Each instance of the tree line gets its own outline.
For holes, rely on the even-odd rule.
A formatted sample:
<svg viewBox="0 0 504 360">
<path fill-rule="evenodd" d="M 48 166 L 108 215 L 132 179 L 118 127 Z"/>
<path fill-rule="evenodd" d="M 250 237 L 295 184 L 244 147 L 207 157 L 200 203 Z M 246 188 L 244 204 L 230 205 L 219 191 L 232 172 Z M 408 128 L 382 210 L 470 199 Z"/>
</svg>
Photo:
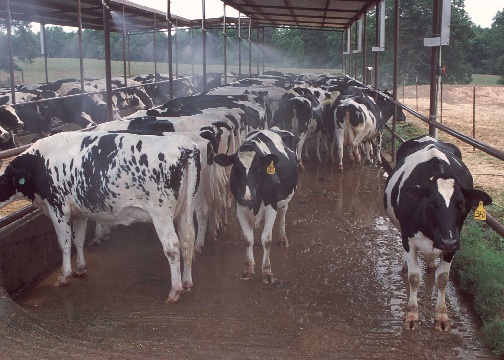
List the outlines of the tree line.
<svg viewBox="0 0 504 360">
<path fill-rule="evenodd" d="M 242 41 L 238 40 L 238 28 L 226 29 L 226 45 L 227 63 L 237 65 L 239 61 L 238 54 L 241 47 L 241 64 L 248 64 L 249 33 L 253 48 L 253 64 L 262 60 L 262 55 L 254 48 L 264 39 L 264 60 L 268 67 L 295 67 L 317 69 L 341 69 L 343 65 L 343 37 L 341 31 L 309 30 L 282 27 L 278 28 L 265 28 L 263 32 L 241 28 Z M 449 46 L 442 46 L 442 64 L 448 69 L 443 79 L 444 83 L 459 84 L 470 83 L 473 74 L 491 74 L 500 76 L 500 82 L 504 84 L 504 9 L 497 12 L 490 28 L 482 28 L 472 23 L 465 9 L 463 0 L 452 2 L 452 13 Z M 428 83 L 430 75 L 430 48 L 423 46 L 423 38 L 432 37 L 432 0 L 401 0 L 400 5 L 399 72 L 402 82 L 410 84 L 416 81 Z M 167 61 L 167 32 L 159 32 L 132 33 L 127 36 L 126 49 L 129 60 L 136 61 Z M 13 21 L 13 50 L 16 62 L 16 70 L 21 70 L 23 63 L 30 62 L 40 55 L 40 35 L 33 31 L 29 23 Z M 78 58 L 80 54 L 77 31 L 65 31 L 61 26 L 46 27 L 45 34 L 47 56 L 53 58 Z M 177 29 L 173 39 L 174 61 L 181 63 L 202 62 L 202 33 L 200 29 Z M 382 84 L 387 84 L 392 77 L 393 54 L 394 2 L 387 2 L 386 16 L 386 50 L 379 54 L 379 72 Z M 82 30 L 82 50 L 84 58 L 104 59 L 105 55 L 103 32 L 94 30 Z M 224 55 L 223 29 L 207 29 L 207 64 L 222 64 Z M 375 41 L 375 11 L 367 14 L 367 64 L 374 66 L 374 53 L 370 51 Z M 0 70 L 9 70 L 5 19 L 0 19 L 0 50 Z M 111 59 L 123 60 L 123 33 L 112 33 L 110 37 L 111 43 Z M 358 73 L 362 67 L 362 54 L 358 54 L 353 61 L 357 61 Z M 351 42 L 354 49 L 356 39 Z"/>
</svg>

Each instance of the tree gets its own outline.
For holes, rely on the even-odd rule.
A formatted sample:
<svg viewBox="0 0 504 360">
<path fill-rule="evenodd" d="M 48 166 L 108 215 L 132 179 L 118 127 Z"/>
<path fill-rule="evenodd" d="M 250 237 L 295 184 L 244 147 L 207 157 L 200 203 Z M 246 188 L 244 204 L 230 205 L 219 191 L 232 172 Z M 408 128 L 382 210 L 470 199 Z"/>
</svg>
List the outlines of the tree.
<svg viewBox="0 0 504 360">
<path fill-rule="evenodd" d="M 504 24 L 504 8 L 502 11 L 498 11 L 496 15 L 493 20 L 494 20 L 488 34 L 489 52 L 488 62 L 489 70 L 490 74 L 495 74 L 500 76 L 499 82 L 504 84 Z"/>
<path fill-rule="evenodd" d="M 31 26 L 29 22 L 17 21 L 12 21 L 12 41 L 14 61 L 14 71 L 21 71 L 22 69 L 18 62 L 27 63 L 32 63 L 35 58 L 39 55 L 39 41 L 31 29 Z M 5 19 L 0 19 L 0 50 L 0 70 L 10 71 L 8 52 L 7 25 Z"/>
</svg>

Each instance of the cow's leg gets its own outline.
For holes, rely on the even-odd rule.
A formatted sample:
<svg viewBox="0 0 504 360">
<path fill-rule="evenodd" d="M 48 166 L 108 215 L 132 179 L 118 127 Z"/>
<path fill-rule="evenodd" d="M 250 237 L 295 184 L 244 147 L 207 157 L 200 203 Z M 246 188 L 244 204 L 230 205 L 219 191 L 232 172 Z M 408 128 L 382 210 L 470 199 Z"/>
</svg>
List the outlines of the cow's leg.
<svg viewBox="0 0 504 360">
<path fill-rule="evenodd" d="M 254 229 L 258 229 L 260 225 L 260 223 L 264 216 L 265 211 L 265 207 L 260 207 L 260 208 L 257 215 L 255 215 L 254 224 Z"/>
<path fill-rule="evenodd" d="M 286 220 L 286 213 L 288 208 L 288 204 L 286 204 L 282 207 L 278 207 L 279 225 L 279 237 L 278 239 L 279 245 L 287 247 L 289 246 L 288 240 L 286 234 L 285 228 Z"/>
<path fill-rule="evenodd" d="M 168 303 L 174 303 L 178 301 L 183 290 L 181 278 L 180 257 L 179 240 L 177 235 L 171 218 L 164 218 L 159 220 L 153 219 L 153 223 L 163 248 L 164 253 L 170 265 L 171 279 L 171 289 L 168 297 L 166 301 Z"/>
<path fill-rule="evenodd" d="M 367 163 L 372 163 L 371 156 L 370 156 L 372 152 L 370 148 L 371 146 L 371 141 L 364 141 L 363 144 L 363 148 L 364 152 L 365 160 Z"/>
<path fill-rule="evenodd" d="M 306 137 L 306 132 L 304 132 L 299 135 L 299 141 L 296 148 L 296 153 L 298 161 L 298 165 L 302 171 L 303 170 L 306 169 L 305 168 L 303 164 L 302 157 L 302 151 L 303 147 Z"/>
<path fill-rule="evenodd" d="M 86 218 L 78 218 L 73 220 L 73 238 L 74 244 L 76 248 L 76 268 L 73 275 L 80 276 L 84 276 L 86 273 L 86 266 L 83 249 L 84 246 L 87 227 L 87 222 L 88 222 Z"/>
<path fill-rule="evenodd" d="M 183 288 L 183 294 L 189 292 L 193 284 L 192 279 L 192 262 L 194 253 L 195 235 L 195 231 L 192 213 L 192 211 L 185 211 L 175 222 L 176 227 L 179 240 L 179 245 L 182 256 L 183 264 L 182 284 Z"/>
<path fill-rule="evenodd" d="M 418 304 L 417 295 L 419 286 L 421 281 L 421 277 L 420 268 L 416 252 L 416 247 L 410 241 L 410 251 L 406 255 L 407 264 L 408 268 L 408 281 L 410 289 L 409 299 L 407 307 L 408 311 L 406 314 L 403 324 L 404 329 L 414 330 L 418 328 Z"/>
<path fill-rule="evenodd" d="M 252 278 L 255 273 L 254 269 L 255 265 L 253 250 L 254 240 L 253 225 L 251 213 L 247 206 L 237 205 L 236 210 L 237 216 L 243 233 L 245 238 L 246 244 L 246 252 L 245 267 L 242 273 L 242 279 L 247 280 Z"/>
<path fill-rule="evenodd" d="M 377 137 L 376 140 L 376 145 L 375 158 L 376 164 L 381 164 L 381 155 L 382 137 L 382 132 L 380 132 Z"/>
<path fill-rule="evenodd" d="M 264 283 L 274 283 L 275 280 L 272 272 L 270 260 L 270 252 L 272 241 L 272 230 L 276 219 L 277 211 L 270 206 L 268 206 L 265 211 L 265 215 L 264 228 L 261 237 L 261 241 L 263 248 L 262 275 L 260 280 Z"/>
<path fill-rule="evenodd" d="M 344 143 L 344 131 L 341 129 L 337 129 L 335 133 L 335 137 L 337 152 L 338 167 L 338 171 L 342 172 L 343 170 L 343 163 Z"/>
<path fill-rule="evenodd" d="M 201 249 L 203 246 L 207 227 L 209 218 L 209 212 L 207 203 L 204 200 L 200 208 L 197 208 L 195 212 L 196 213 L 196 217 L 198 229 L 194 250 L 199 253 L 201 253 Z"/>
<path fill-rule="evenodd" d="M 320 130 L 315 136 L 315 161 L 317 162 L 321 162 L 321 156 L 320 152 L 321 140 L 322 133 Z"/>
<path fill-rule="evenodd" d="M 54 286 L 58 286 L 65 285 L 69 282 L 70 277 L 72 273 L 71 262 L 71 251 L 72 231 L 70 221 L 56 217 L 57 216 L 51 216 L 52 221 L 55 225 L 55 229 L 62 254 L 62 271 L 57 280 L 54 284 Z"/>
<path fill-rule="evenodd" d="M 442 259 L 441 258 L 435 274 L 435 283 L 438 290 L 438 295 L 435 310 L 435 315 L 434 326 L 436 330 L 443 331 L 450 331 L 451 327 L 448 317 L 447 313 L 447 309 L 445 299 L 445 292 L 448 282 L 451 263 L 447 262 Z"/>
<path fill-rule="evenodd" d="M 101 245 L 102 241 L 102 240 L 106 240 L 108 237 L 111 231 L 111 225 L 96 223 L 95 229 L 95 233 L 94 237 L 91 241 L 89 246 L 90 246 L 96 243 Z"/>
<path fill-rule="evenodd" d="M 329 138 L 328 156 L 328 159 L 332 162 L 334 162 L 334 147 L 336 140 L 335 136 L 333 134 L 333 136 Z"/>
<path fill-rule="evenodd" d="M 353 153 L 352 159 L 354 163 L 361 164 L 361 155 L 359 146 L 349 146 L 349 154 Z"/>
</svg>

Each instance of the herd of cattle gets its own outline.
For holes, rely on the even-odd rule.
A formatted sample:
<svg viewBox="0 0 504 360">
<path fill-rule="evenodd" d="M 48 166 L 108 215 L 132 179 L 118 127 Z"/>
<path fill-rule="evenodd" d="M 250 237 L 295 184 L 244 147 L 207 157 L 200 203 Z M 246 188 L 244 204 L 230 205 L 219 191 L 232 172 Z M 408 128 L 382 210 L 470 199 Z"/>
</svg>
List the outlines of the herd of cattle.
<svg viewBox="0 0 504 360">
<path fill-rule="evenodd" d="M 394 114 L 394 105 L 388 97 L 371 91 L 349 78 L 325 75 L 293 77 L 271 72 L 214 88 L 202 94 L 194 95 L 189 84 L 181 89 L 184 94 L 155 107 L 150 88 L 135 87 L 123 93 L 114 92 L 114 109 L 133 104 L 137 111 L 128 116 L 105 122 L 103 112 L 91 113 L 92 103 L 104 105 L 89 95 L 90 103 L 84 107 L 78 97 L 62 99 L 55 107 L 44 102 L 22 107 L 3 106 L 0 111 L 0 124 L 8 135 L 24 124 L 25 128 L 40 120 L 49 126 L 36 128 L 47 136 L 55 117 L 62 121 L 79 123 L 83 130 L 57 133 L 37 140 L 30 148 L 10 162 L 0 177 L 0 206 L 25 196 L 52 219 L 63 255 L 62 271 L 55 285 L 65 285 L 73 274 L 82 275 L 87 271 L 83 250 L 88 219 L 97 222 L 95 240 L 106 236 L 113 225 L 152 221 L 171 269 L 171 289 L 167 301 L 175 302 L 192 287 L 191 265 L 194 252 L 199 252 L 206 238 L 215 237 L 228 220 L 228 210 L 233 202 L 247 244 L 245 266 L 241 277 L 248 279 L 254 276 L 253 231 L 264 218 L 261 242 L 264 249 L 260 279 L 266 283 L 275 282 L 269 255 L 272 242 L 272 228 L 279 214 L 279 245 L 289 246 L 285 228 L 287 209 L 297 187 L 298 170 L 303 169 L 303 159 L 321 161 L 321 153 L 334 162 L 333 149 L 336 142 L 338 169 L 343 172 L 343 149 L 354 161 L 361 162 L 361 156 L 376 164 L 380 162 L 381 139 L 384 125 Z M 416 254 L 421 251 L 432 268 L 435 258 L 441 257 L 436 272 L 436 284 L 439 290 L 434 327 L 446 331 L 450 329 L 444 297 L 451 261 L 460 243 L 459 236 L 462 225 L 472 206 L 491 203 L 491 199 L 484 191 L 474 190 L 471 175 L 463 163 L 459 149 L 429 137 L 421 137 L 408 141 L 399 148 L 396 167 L 389 172 L 384 199 L 385 208 L 391 220 L 401 231 L 410 287 L 410 297 L 404 327 L 413 330 L 418 324 L 417 292 L 421 277 Z M 44 99 L 59 94 L 78 94 L 81 90 L 77 82 L 61 81 L 58 86 L 25 87 L 22 93 Z M 72 241 L 77 249 L 76 266 L 72 272 L 70 252 Z M 402 122 L 406 118 L 399 108 L 397 119 Z"/>
</svg>

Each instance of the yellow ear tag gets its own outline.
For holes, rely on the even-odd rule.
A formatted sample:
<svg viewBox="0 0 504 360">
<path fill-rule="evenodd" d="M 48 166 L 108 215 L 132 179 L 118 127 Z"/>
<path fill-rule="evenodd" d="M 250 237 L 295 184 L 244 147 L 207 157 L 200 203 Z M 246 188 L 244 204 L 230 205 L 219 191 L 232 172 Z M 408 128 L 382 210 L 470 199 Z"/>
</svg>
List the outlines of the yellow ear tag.
<svg viewBox="0 0 504 360">
<path fill-rule="evenodd" d="M 275 174 L 276 171 L 272 160 L 270 164 L 267 168 L 267 172 L 270 176 L 271 175 Z"/>
<path fill-rule="evenodd" d="M 478 206 L 474 213 L 474 217 L 476 220 L 480 220 L 485 221 L 486 219 L 486 211 L 483 205 L 483 203 L 484 202 L 480 201 Z"/>
</svg>

